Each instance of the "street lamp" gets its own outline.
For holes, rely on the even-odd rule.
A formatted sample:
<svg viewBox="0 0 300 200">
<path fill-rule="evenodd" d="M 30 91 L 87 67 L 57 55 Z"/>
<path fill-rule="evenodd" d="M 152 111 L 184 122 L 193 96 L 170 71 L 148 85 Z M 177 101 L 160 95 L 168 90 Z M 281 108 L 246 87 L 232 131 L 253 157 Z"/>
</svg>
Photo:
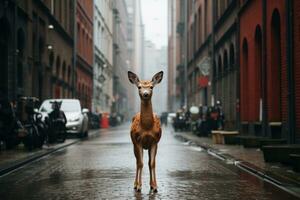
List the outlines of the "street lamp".
<svg viewBox="0 0 300 200">
<path fill-rule="evenodd" d="M 51 24 L 49 24 L 48 27 L 49 30 L 53 30 L 54 28 L 55 27 Z"/>
<path fill-rule="evenodd" d="M 53 46 L 49 44 L 48 43 L 47 48 L 48 50 L 52 50 L 53 48 Z"/>
</svg>

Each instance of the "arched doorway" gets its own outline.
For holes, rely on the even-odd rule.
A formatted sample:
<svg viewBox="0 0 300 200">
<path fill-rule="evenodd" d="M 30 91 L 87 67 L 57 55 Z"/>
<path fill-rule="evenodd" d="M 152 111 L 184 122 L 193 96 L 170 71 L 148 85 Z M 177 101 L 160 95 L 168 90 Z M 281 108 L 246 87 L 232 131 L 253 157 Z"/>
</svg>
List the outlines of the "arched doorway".
<svg viewBox="0 0 300 200">
<path fill-rule="evenodd" d="M 7 19 L 3 17 L 3 18 L 0 19 L 0 28 L 1 26 L 0 33 L 0 91 L 4 93 L 2 94 L 8 96 L 8 54 L 10 35 L 10 28 L 9 23 Z"/>
<path fill-rule="evenodd" d="M 235 54 L 234 50 L 234 46 L 231 42 L 230 47 L 230 54 L 229 52 L 230 56 L 229 63 L 230 67 L 229 65 L 230 68 L 234 68 L 235 60 L 235 56 L 234 52 Z"/>
<path fill-rule="evenodd" d="M 66 63 L 67 62 L 63 61 L 62 68 L 62 78 L 64 85 L 62 89 L 63 90 L 62 97 L 65 98 L 66 98 L 66 94 L 67 90 L 65 83 L 66 83 Z"/>
<path fill-rule="evenodd" d="M 273 12 L 272 16 L 271 27 L 271 62 L 269 66 L 268 75 L 268 88 L 267 86 L 268 92 L 267 91 L 268 96 L 268 119 L 270 122 L 273 121 L 280 122 L 281 120 L 281 67 L 282 63 L 281 58 L 281 21 L 279 12 L 276 8 Z"/>
<path fill-rule="evenodd" d="M 41 36 L 38 41 L 39 42 L 38 47 L 38 74 L 39 88 L 38 90 L 39 94 L 38 94 L 40 99 L 42 99 L 46 96 L 47 84 L 46 78 L 43 77 L 46 77 L 46 72 L 45 68 L 43 64 L 43 60 L 45 47 L 45 43 L 43 38 Z"/>
<path fill-rule="evenodd" d="M 229 72 L 230 70 L 229 77 L 229 117 L 228 117 L 232 122 L 232 126 L 234 126 L 236 122 L 236 118 L 237 106 L 236 107 L 237 97 L 236 75 L 235 64 L 235 48 L 233 43 L 231 43 L 229 49 Z"/>
<path fill-rule="evenodd" d="M 248 115 L 249 106 L 248 101 L 248 60 L 248 43 L 246 38 L 243 39 L 242 50 L 241 69 L 241 92 L 240 90 L 241 98 L 241 120 L 243 121 L 247 121 L 249 120 Z"/>
<path fill-rule="evenodd" d="M 262 74 L 262 33 L 260 25 L 258 25 L 256 26 L 255 35 L 255 68 L 254 79 L 255 79 L 253 83 L 254 83 L 254 100 L 253 105 L 254 103 L 254 110 L 253 108 L 254 114 L 254 120 L 257 121 L 262 121 Z"/>
<path fill-rule="evenodd" d="M 60 56 L 57 56 L 56 61 L 56 72 L 55 70 L 56 76 L 55 74 L 56 78 L 59 79 L 60 78 L 60 74 L 61 66 Z M 61 91 L 59 83 L 57 80 L 55 84 L 55 95 L 54 93 L 55 98 L 61 98 Z"/>
<path fill-rule="evenodd" d="M 25 43 L 25 35 L 24 31 L 20 28 L 17 32 L 17 48 L 18 52 L 17 59 L 17 87 L 20 89 L 24 89 L 24 83 L 23 79 L 24 75 L 23 66 L 24 53 Z M 19 94 L 17 95 L 22 95 L 20 94 Z"/>
<path fill-rule="evenodd" d="M 230 76 L 229 71 L 228 54 L 227 50 L 225 48 L 223 56 L 223 65 L 224 69 L 223 71 L 224 75 L 222 79 L 223 79 L 223 93 L 221 101 L 222 101 L 222 105 L 224 112 L 225 116 L 227 116 L 226 122 L 230 121 L 229 114 L 229 79 L 230 79 L 229 74 Z M 225 126 L 228 127 L 228 123 L 226 123 Z"/>
</svg>

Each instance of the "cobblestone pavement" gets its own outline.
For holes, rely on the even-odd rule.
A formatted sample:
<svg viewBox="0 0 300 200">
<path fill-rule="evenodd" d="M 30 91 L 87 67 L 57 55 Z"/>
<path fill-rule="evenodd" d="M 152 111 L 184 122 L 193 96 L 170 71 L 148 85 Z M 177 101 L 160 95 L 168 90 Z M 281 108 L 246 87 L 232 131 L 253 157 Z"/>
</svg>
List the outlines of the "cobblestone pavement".
<svg viewBox="0 0 300 200">
<path fill-rule="evenodd" d="M 149 187 L 148 154 L 144 153 L 143 189 L 141 193 L 136 193 L 133 189 L 133 183 L 135 175 L 135 160 L 129 134 L 129 123 L 120 127 L 99 133 L 85 141 L 78 143 L 25 166 L 7 175 L 0 177 L 0 199 L 177 199 L 228 199 L 232 200 L 239 199 L 269 199 L 275 200 L 292 198 L 274 188 L 267 183 L 239 170 L 230 164 L 226 164 L 210 155 L 199 147 L 191 146 L 176 140 L 167 128 L 163 128 L 163 135 L 158 148 L 157 165 L 158 193 L 150 193 Z"/>
</svg>

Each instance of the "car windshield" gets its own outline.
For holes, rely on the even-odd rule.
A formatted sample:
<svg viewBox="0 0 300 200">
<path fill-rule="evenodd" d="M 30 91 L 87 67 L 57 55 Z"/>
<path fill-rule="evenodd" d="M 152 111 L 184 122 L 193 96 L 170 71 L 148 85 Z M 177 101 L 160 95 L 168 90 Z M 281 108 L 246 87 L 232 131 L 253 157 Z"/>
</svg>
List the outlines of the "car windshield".
<svg viewBox="0 0 300 200">
<path fill-rule="evenodd" d="M 61 110 L 65 112 L 79 112 L 81 111 L 80 107 L 80 103 L 77 101 L 63 101 L 61 106 Z M 46 112 L 48 113 L 52 111 L 52 103 L 51 105 L 50 101 L 45 101 L 42 105 L 40 109 L 41 112 Z"/>
</svg>

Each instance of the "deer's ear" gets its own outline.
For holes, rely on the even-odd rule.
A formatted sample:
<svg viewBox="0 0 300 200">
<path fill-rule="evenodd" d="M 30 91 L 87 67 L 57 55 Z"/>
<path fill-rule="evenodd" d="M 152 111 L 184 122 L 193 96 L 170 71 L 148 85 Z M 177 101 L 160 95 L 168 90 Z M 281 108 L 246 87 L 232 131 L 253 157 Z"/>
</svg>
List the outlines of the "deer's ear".
<svg viewBox="0 0 300 200">
<path fill-rule="evenodd" d="M 153 76 L 152 81 L 154 85 L 159 84 L 161 81 L 163 77 L 163 71 L 161 71 L 157 73 Z"/>
<path fill-rule="evenodd" d="M 130 71 L 128 71 L 128 78 L 131 83 L 137 85 L 139 83 L 139 79 L 137 75 L 134 73 Z"/>
</svg>

